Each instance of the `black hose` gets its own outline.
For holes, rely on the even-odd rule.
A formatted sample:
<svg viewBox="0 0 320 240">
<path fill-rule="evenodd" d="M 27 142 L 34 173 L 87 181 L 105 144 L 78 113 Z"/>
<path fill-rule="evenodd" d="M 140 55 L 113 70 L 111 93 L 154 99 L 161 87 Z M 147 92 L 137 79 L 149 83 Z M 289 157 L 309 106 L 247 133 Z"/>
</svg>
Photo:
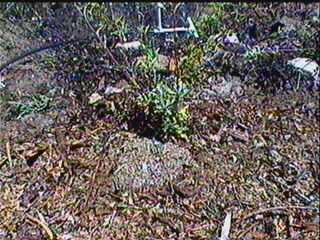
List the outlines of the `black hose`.
<svg viewBox="0 0 320 240">
<path fill-rule="evenodd" d="M 0 72 L 12 64 L 16 62 L 33 54 L 50 49 L 56 48 L 60 46 L 64 46 L 70 44 L 78 42 L 79 43 L 83 42 L 83 43 L 92 41 L 94 37 L 87 37 L 89 38 L 81 39 L 75 39 L 67 41 L 62 41 L 54 43 L 51 43 L 37 48 L 33 48 L 27 51 L 26 51 L 19 55 L 0 65 Z"/>
</svg>

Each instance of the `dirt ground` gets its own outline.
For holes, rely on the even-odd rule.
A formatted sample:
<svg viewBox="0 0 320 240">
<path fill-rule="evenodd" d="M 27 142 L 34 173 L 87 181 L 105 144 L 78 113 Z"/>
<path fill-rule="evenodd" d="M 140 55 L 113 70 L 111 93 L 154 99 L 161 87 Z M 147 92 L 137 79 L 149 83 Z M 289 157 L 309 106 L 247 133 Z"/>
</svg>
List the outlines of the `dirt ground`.
<svg viewBox="0 0 320 240">
<path fill-rule="evenodd" d="M 227 213 L 232 213 L 230 239 L 316 239 L 320 236 L 319 227 L 319 174 L 320 118 L 319 91 L 291 91 L 265 92 L 234 75 L 209 77 L 194 86 L 188 105 L 190 113 L 188 124 L 191 133 L 187 140 L 175 139 L 164 142 L 144 136 L 130 126 L 130 119 L 107 113 L 101 117 L 98 109 L 88 104 L 89 98 L 101 86 L 125 87 L 120 94 L 104 95 L 103 100 L 111 112 L 112 106 L 118 110 L 126 108 L 135 88 L 120 74 L 111 75 L 102 63 L 100 67 L 89 69 L 98 73 L 85 76 L 97 85 L 91 86 L 85 80 L 79 95 L 77 83 L 59 81 L 51 68 L 47 66 L 51 56 L 67 60 L 61 51 L 46 51 L 14 64 L 0 74 L 4 87 L 0 89 L 0 239 L 175 239 L 219 239 Z M 26 49 L 43 43 L 34 35 L 26 35 L 31 26 L 24 23 L 14 25 L 3 18 L 0 22 L 0 64 Z M 60 65 L 70 75 L 69 66 Z M 293 16 L 289 18 L 298 22 L 299 17 Z M 129 60 L 128 69 L 134 60 Z"/>
</svg>

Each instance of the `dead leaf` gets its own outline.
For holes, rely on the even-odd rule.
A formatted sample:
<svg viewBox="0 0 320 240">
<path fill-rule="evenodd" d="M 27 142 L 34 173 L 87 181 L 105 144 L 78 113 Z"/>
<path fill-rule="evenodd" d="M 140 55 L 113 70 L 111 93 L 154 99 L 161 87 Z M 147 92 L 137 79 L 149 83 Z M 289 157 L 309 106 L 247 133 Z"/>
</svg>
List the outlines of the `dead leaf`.
<svg viewBox="0 0 320 240">
<path fill-rule="evenodd" d="M 173 73 L 175 73 L 177 69 L 177 59 L 175 57 L 171 57 L 169 60 L 169 71 Z"/>
<path fill-rule="evenodd" d="M 29 221 L 30 222 L 39 226 L 45 231 L 48 236 L 49 239 L 52 240 L 56 239 L 56 238 L 51 230 L 48 226 L 46 222 L 45 221 L 44 217 L 39 213 L 38 214 L 40 219 L 35 218 L 30 215 L 27 214 L 27 218 Z"/>
<path fill-rule="evenodd" d="M 36 148 L 25 153 L 24 157 L 26 160 L 28 166 L 31 167 L 35 162 L 38 158 L 40 156 L 48 149 L 48 145 L 40 145 L 36 147 Z"/>
<path fill-rule="evenodd" d="M 75 150 L 75 149 L 83 147 L 87 147 L 88 145 L 83 142 L 79 140 L 74 140 L 68 143 L 68 146 L 69 144 L 71 150 Z"/>
</svg>

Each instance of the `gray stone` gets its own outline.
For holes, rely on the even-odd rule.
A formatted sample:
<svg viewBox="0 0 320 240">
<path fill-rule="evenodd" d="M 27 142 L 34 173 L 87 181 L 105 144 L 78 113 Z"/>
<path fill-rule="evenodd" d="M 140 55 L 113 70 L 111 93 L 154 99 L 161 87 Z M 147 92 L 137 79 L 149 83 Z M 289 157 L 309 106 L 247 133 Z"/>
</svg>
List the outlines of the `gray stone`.
<svg viewBox="0 0 320 240">
<path fill-rule="evenodd" d="M 155 144 L 155 142 L 147 138 L 142 138 L 134 134 L 130 134 L 126 133 L 124 137 L 119 134 L 115 137 L 120 143 L 110 147 L 109 156 L 117 162 L 117 167 L 113 174 L 112 178 L 114 183 L 114 188 L 123 189 L 135 189 L 145 187 L 154 187 L 162 185 L 166 180 L 178 177 L 183 171 L 183 165 L 196 166 L 196 163 L 191 158 L 189 151 L 174 144 L 169 142 L 164 144 L 160 143 Z"/>
<path fill-rule="evenodd" d="M 139 48 L 141 45 L 140 41 L 131 41 L 133 42 L 117 43 L 116 46 L 117 48 L 121 48 L 126 50 L 131 49 L 139 49 Z"/>
<path fill-rule="evenodd" d="M 242 95 L 243 91 L 241 83 L 237 78 L 233 78 L 226 80 L 228 79 L 223 78 L 222 81 L 221 81 L 217 83 L 217 81 L 212 81 L 210 89 L 204 89 L 200 95 L 200 97 L 208 100 L 214 97 L 229 98 L 236 98 Z"/>
<path fill-rule="evenodd" d="M 108 86 L 105 91 L 104 94 L 107 96 L 114 94 L 121 93 L 123 90 L 123 88 L 118 88 L 110 86 Z"/>
<path fill-rule="evenodd" d="M 287 62 L 289 63 L 288 64 L 293 66 L 294 67 L 298 69 L 300 69 L 307 72 L 311 74 L 311 76 L 315 79 L 317 79 L 319 76 L 320 69 L 318 64 L 316 62 L 311 59 L 305 58 L 296 58 Z"/>
<path fill-rule="evenodd" d="M 2 80 L 0 76 L 0 90 L 4 89 L 6 85 L 5 84 L 3 80 Z"/>
</svg>

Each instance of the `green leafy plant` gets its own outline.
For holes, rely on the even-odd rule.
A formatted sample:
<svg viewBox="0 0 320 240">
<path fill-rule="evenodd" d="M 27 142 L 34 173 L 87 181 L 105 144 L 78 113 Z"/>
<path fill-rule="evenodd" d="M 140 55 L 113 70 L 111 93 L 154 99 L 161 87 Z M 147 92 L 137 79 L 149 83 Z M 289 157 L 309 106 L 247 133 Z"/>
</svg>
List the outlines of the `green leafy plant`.
<svg viewBox="0 0 320 240">
<path fill-rule="evenodd" d="M 198 80 L 200 78 L 201 74 L 200 75 L 201 67 L 201 59 L 203 58 L 204 52 L 202 46 L 202 45 L 193 44 L 188 46 L 185 56 L 179 61 L 179 77 L 185 82 L 192 84 Z"/>
<path fill-rule="evenodd" d="M 111 35 L 116 36 L 121 40 L 119 41 L 126 42 L 127 40 L 127 36 L 129 32 L 129 28 L 125 21 L 126 20 L 122 17 L 117 17 L 119 18 L 116 18 L 114 23 L 115 27 L 114 28 L 115 30 L 111 32 Z"/>
<path fill-rule="evenodd" d="M 95 33 L 101 44 L 103 44 L 106 48 L 106 40 L 108 35 L 114 36 L 118 37 L 120 41 L 125 42 L 127 41 L 127 36 L 130 30 L 130 29 L 124 17 L 116 17 L 114 20 L 112 16 L 113 15 L 110 3 L 101 3 L 92 2 L 88 3 L 74 3 L 80 13 L 82 14 L 83 19 L 85 23 L 91 30 L 91 31 Z"/>
<path fill-rule="evenodd" d="M 138 27 L 138 30 L 140 34 L 141 40 L 142 38 L 145 42 L 147 40 L 147 36 L 151 29 L 149 28 L 151 28 L 150 25 L 146 25 L 148 26 L 142 26 Z"/>
<path fill-rule="evenodd" d="M 250 62 L 256 60 L 260 59 L 267 54 L 260 48 L 258 47 L 256 48 L 246 50 L 245 54 L 243 55 L 244 59 Z"/>
<path fill-rule="evenodd" d="M 38 112 L 42 112 L 48 109 L 50 106 L 51 99 L 47 96 L 38 94 L 33 94 L 35 95 L 26 96 L 23 98 L 27 101 L 9 102 L 14 105 L 15 109 L 14 109 L 16 116 L 17 114 L 17 119 L 19 119 L 24 116 L 28 114 Z"/>
<path fill-rule="evenodd" d="M 225 5 L 224 3 L 210 3 L 208 6 L 212 12 L 211 14 L 202 17 L 196 24 L 200 37 L 207 37 L 211 35 L 212 34 L 220 32 L 223 26 L 223 22 L 222 20 L 224 15 Z"/>
<path fill-rule="evenodd" d="M 142 51 L 144 57 L 141 58 L 137 61 L 136 66 L 137 70 L 141 72 L 144 76 L 147 76 L 152 77 L 156 75 L 155 73 L 156 71 L 157 58 L 159 49 L 155 50 L 145 45 L 142 45 L 140 48 Z"/>
<path fill-rule="evenodd" d="M 184 100 L 188 96 L 189 90 L 184 84 L 180 82 L 173 87 L 171 87 L 164 82 L 158 82 L 155 88 L 150 91 L 149 93 L 141 95 L 138 99 L 138 103 L 144 110 L 147 116 L 158 119 L 160 123 L 160 127 L 157 132 L 158 135 L 164 138 L 169 136 L 169 135 L 185 139 L 187 138 L 186 131 L 187 133 L 187 122 L 189 115 L 188 111 L 188 107 L 183 104 Z"/>
<path fill-rule="evenodd" d="M 105 45 L 105 41 L 107 32 L 110 32 L 113 25 L 112 26 L 112 21 L 110 20 L 108 16 L 109 16 L 108 11 L 109 11 L 107 3 L 101 3 L 92 2 L 88 3 L 75 3 L 75 5 L 78 10 L 81 14 L 85 23 L 91 30 L 91 31 L 95 33 L 101 44 Z"/>
</svg>

